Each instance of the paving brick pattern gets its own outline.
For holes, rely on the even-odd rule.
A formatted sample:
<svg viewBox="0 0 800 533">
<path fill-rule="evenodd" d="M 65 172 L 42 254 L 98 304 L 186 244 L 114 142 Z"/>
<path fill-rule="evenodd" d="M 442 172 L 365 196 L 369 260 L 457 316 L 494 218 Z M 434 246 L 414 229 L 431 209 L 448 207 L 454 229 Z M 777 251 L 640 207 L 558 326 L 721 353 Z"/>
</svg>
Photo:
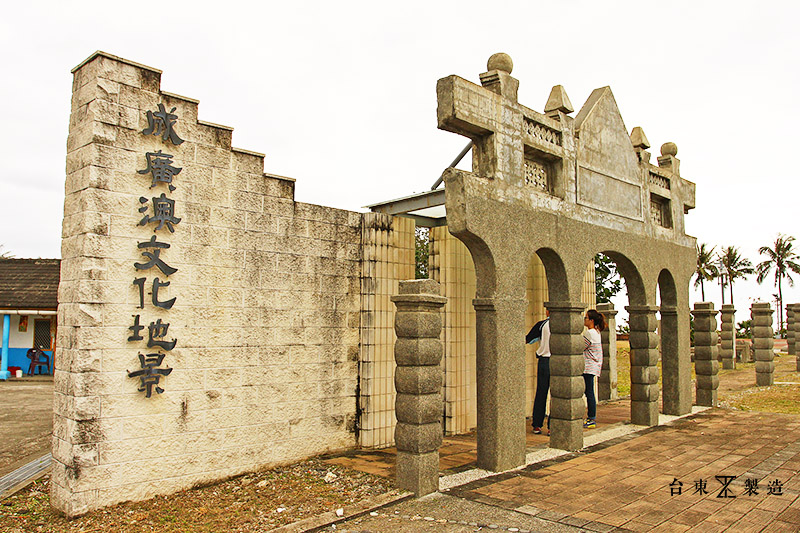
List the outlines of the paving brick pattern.
<svg viewBox="0 0 800 533">
<path fill-rule="evenodd" d="M 523 470 L 483 479 L 453 490 L 453 494 L 468 499 L 536 515 L 546 519 L 601 531 L 603 525 L 635 531 L 800 531 L 800 417 L 762 413 L 749 413 L 716 409 L 674 423 L 610 441 L 581 452 L 530 466 Z M 736 476 L 730 484 L 730 498 L 720 498 L 722 484 L 715 476 Z M 746 494 L 746 479 L 758 479 L 757 494 Z M 681 495 L 672 495 L 670 485 L 676 479 L 683 484 Z M 782 494 L 770 494 L 769 484 L 780 481 Z M 695 490 L 697 480 L 706 481 L 706 495 Z"/>
</svg>

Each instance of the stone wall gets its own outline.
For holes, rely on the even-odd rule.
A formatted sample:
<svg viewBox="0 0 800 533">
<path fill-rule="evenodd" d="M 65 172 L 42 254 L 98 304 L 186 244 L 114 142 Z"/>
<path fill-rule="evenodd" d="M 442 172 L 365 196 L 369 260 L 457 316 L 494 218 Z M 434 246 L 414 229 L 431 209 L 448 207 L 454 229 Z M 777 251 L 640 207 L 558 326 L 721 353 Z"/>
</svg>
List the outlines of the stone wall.
<svg viewBox="0 0 800 533">
<path fill-rule="evenodd" d="M 232 129 L 198 120 L 198 101 L 160 91 L 161 71 L 98 52 L 75 68 L 68 148 L 58 320 L 59 351 L 56 361 L 52 504 L 71 517 L 118 501 L 142 499 L 324 452 L 356 446 L 359 357 L 362 340 L 385 337 L 378 344 L 394 343 L 389 295 L 395 290 L 394 276 L 407 277 L 406 269 L 384 267 L 413 261 L 413 237 L 410 257 L 399 253 L 401 239 L 390 237 L 403 224 L 390 216 L 374 216 L 294 202 L 294 180 L 263 173 L 264 155 L 231 147 Z M 379 252 L 377 261 L 365 261 L 365 242 Z M 148 169 L 160 162 L 160 179 Z M 363 314 L 362 298 L 374 302 Z M 158 120 L 173 126 L 177 139 Z M 374 295 L 386 301 L 375 306 Z"/>
</svg>

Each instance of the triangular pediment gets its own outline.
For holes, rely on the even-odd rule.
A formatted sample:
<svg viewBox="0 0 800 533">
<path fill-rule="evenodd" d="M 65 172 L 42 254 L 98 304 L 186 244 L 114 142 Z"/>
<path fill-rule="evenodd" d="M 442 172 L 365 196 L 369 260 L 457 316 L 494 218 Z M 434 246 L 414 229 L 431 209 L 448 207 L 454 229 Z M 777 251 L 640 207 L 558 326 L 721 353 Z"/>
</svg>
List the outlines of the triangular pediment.
<svg viewBox="0 0 800 533">
<path fill-rule="evenodd" d="M 604 87 L 594 90 L 576 117 L 575 126 L 579 136 L 577 159 L 578 167 L 577 201 L 583 205 L 629 218 L 641 220 L 643 216 L 641 176 L 637 156 L 610 87 Z"/>
</svg>

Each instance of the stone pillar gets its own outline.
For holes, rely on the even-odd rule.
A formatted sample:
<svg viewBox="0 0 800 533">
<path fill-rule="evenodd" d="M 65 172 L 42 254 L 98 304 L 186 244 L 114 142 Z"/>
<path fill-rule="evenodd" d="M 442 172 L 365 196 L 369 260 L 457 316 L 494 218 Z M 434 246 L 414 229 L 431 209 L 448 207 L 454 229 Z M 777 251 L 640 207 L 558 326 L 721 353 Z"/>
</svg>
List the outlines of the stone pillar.
<svg viewBox="0 0 800 533">
<path fill-rule="evenodd" d="M 551 396 L 550 413 L 550 426 L 551 432 L 550 447 L 567 450 L 580 450 L 583 446 L 583 422 L 585 414 L 585 406 L 582 398 L 586 389 L 582 377 L 584 366 L 582 333 L 583 329 L 583 313 L 586 308 L 583 304 L 568 302 L 546 302 L 545 306 L 550 312 L 550 349 L 551 353 L 550 368 L 550 392 Z"/>
<path fill-rule="evenodd" d="M 658 425 L 659 416 L 658 401 L 659 397 L 658 376 L 658 362 L 659 356 L 656 312 L 660 309 L 656 306 L 629 306 L 625 308 L 629 313 L 631 360 L 631 423 L 639 425 L 654 426 Z"/>
<path fill-rule="evenodd" d="M 797 304 L 787 304 L 786 309 L 787 323 L 786 327 L 787 347 L 787 351 L 788 355 L 797 355 L 796 350 L 796 340 L 794 328 L 794 325 L 798 317 L 797 312 Z"/>
<path fill-rule="evenodd" d="M 603 314 L 606 320 L 606 328 L 601 332 L 601 336 L 603 349 L 603 359 L 601 375 L 598 380 L 598 400 L 614 400 L 618 399 L 617 381 L 617 349 L 616 326 L 615 316 L 617 313 L 612 303 L 603 303 L 596 306 L 597 311 Z"/>
<path fill-rule="evenodd" d="M 723 304 L 721 309 L 720 332 L 720 337 L 721 341 L 720 348 L 720 357 L 723 369 L 735 369 L 735 307 L 731 304 Z"/>
<path fill-rule="evenodd" d="M 794 308 L 795 316 L 793 327 L 793 337 L 795 341 L 795 354 L 797 355 L 796 360 L 796 370 L 800 373 L 800 354 L 798 354 L 800 346 L 800 304 L 793 304 Z"/>
<path fill-rule="evenodd" d="M 492 471 L 505 471 L 525 464 L 526 433 L 525 422 L 525 367 L 524 363 L 525 345 L 519 339 L 524 338 L 525 329 L 524 320 L 527 302 L 521 299 L 495 298 L 477 298 L 472 301 L 476 312 L 477 445 L 477 467 Z"/>
<path fill-rule="evenodd" d="M 398 487 L 414 492 L 417 497 L 438 491 L 439 467 L 439 450 L 442 440 L 441 416 L 443 411 L 441 361 L 443 351 L 440 336 L 442 327 L 441 310 L 447 299 L 441 296 L 438 281 L 426 280 L 399 281 L 399 294 L 391 298 L 397 309 L 395 320 L 395 330 L 397 337 L 395 348 L 396 371 L 395 376 L 396 397 L 395 408 L 397 423 L 395 430 L 395 440 L 397 449 L 396 482 Z"/>
<path fill-rule="evenodd" d="M 774 343 L 772 323 L 773 325 L 773 312 L 769 303 L 756 302 L 751 305 L 752 330 L 754 341 L 754 354 L 756 374 L 756 386 L 770 386 L 774 384 L 774 354 L 773 349 Z"/>
<path fill-rule="evenodd" d="M 714 308 L 712 302 L 696 302 L 693 311 L 695 331 L 694 335 L 695 343 L 696 398 L 696 405 L 715 407 L 717 403 L 717 391 L 719 384 L 718 373 L 719 369 L 717 339 L 717 323 L 716 318 L 717 312 Z"/>
</svg>

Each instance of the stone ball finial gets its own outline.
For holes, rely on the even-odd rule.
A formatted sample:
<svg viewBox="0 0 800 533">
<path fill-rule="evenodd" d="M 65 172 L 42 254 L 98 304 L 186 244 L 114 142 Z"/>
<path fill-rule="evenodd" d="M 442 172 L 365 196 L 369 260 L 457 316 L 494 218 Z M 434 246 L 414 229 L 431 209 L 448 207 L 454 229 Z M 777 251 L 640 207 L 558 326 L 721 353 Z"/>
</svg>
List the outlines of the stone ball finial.
<svg viewBox="0 0 800 533">
<path fill-rule="evenodd" d="M 511 58 L 508 54 L 504 53 L 495 53 L 488 59 L 487 64 L 487 68 L 489 71 L 494 70 L 500 70 L 506 72 L 510 74 L 513 68 L 513 63 Z"/>
<path fill-rule="evenodd" d="M 661 147 L 661 155 L 664 156 L 673 156 L 673 157 L 677 156 L 678 150 L 677 145 L 673 142 L 666 142 Z"/>
</svg>

